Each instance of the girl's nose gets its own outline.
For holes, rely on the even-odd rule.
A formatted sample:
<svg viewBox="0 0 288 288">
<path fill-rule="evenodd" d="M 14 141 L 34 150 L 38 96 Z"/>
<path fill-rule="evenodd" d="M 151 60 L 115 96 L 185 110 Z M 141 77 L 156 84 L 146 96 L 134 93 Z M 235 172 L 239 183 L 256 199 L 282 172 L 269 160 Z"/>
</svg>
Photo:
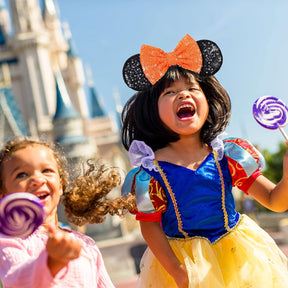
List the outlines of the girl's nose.
<svg viewBox="0 0 288 288">
<path fill-rule="evenodd" d="M 30 177 L 29 181 L 29 185 L 35 187 L 39 186 L 39 187 L 43 185 L 46 181 L 45 177 L 41 174 L 34 174 Z"/>
<path fill-rule="evenodd" d="M 176 98 L 181 99 L 191 98 L 191 95 L 189 91 L 185 89 L 183 90 L 178 91 L 178 97 Z"/>
</svg>

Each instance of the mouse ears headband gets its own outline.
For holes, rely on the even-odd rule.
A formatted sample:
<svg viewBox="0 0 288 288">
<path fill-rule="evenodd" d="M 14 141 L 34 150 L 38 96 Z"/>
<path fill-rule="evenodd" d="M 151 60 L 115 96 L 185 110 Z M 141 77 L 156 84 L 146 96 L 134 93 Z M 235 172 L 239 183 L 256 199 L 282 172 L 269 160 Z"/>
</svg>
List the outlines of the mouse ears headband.
<svg viewBox="0 0 288 288">
<path fill-rule="evenodd" d="M 208 40 L 203 40 L 195 41 L 190 35 L 186 34 L 179 42 L 173 52 L 167 53 L 158 48 L 143 44 L 141 47 L 140 54 L 137 54 L 129 58 L 125 63 L 123 69 L 123 78 L 128 87 L 137 91 L 142 91 L 150 87 L 163 77 L 169 67 L 177 65 L 188 70 L 195 72 L 203 76 L 210 76 L 215 74 L 221 67 L 223 59 L 220 48 L 213 42 Z"/>
</svg>

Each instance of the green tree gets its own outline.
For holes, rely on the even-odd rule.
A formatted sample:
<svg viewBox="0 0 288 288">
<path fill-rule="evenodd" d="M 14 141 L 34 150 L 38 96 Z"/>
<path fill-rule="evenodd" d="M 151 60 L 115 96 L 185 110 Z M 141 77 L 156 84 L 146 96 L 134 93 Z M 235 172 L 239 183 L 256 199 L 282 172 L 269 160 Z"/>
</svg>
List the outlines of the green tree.
<svg viewBox="0 0 288 288">
<path fill-rule="evenodd" d="M 270 153 L 267 149 L 263 150 L 263 155 L 266 161 L 265 170 L 263 171 L 263 175 L 276 184 L 277 183 L 281 180 L 283 173 L 283 158 L 286 152 L 287 146 L 286 148 L 286 143 L 283 142 L 279 143 L 279 150 L 275 153 Z"/>
</svg>

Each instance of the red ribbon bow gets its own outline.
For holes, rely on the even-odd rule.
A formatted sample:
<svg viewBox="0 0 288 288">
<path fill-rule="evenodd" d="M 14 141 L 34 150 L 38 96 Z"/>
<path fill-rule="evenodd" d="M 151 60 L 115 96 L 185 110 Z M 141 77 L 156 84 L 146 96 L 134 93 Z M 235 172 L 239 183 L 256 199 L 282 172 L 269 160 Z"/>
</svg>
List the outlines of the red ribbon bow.
<svg viewBox="0 0 288 288">
<path fill-rule="evenodd" d="M 179 42 L 173 52 L 167 53 L 160 49 L 155 47 L 143 44 L 140 51 L 140 60 L 143 71 L 146 77 L 152 85 L 162 78 L 170 66 L 178 65 L 186 69 L 199 73 L 202 67 L 202 56 L 201 51 L 197 43 L 190 35 L 186 34 Z"/>
</svg>

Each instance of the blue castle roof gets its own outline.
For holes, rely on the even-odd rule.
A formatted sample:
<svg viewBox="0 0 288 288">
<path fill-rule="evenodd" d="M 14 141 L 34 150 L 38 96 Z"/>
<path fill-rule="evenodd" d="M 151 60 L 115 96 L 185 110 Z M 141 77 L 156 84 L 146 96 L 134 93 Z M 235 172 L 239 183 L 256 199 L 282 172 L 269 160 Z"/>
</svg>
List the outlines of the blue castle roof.
<svg viewBox="0 0 288 288">
<path fill-rule="evenodd" d="M 0 88 L 0 99 L 1 97 L 0 106 L 0 113 L 2 113 L 6 114 L 7 119 L 13 127 L 12 128 L 18 137 L 20 135 L 25 136 L 29 136 L 30 134 L 28 129 L 25 124 L 23 117 L 15 99 L 13 93 L 11 89 L 6 87 L 2 87 L 4 88 Z"/>
<path fill-rule="evenodd" d="M 75 58 L 79 57 L 78 53 L 75 47 L 74 43 L 72 39 L 72 37 L 68 38 L 67 40 L 69 48 L 67 52 L 67 56 L 71 58 Z"/>
<path fill-rule="evenodd" d="M 0 44 L 1 46 L 6 44 L 6 37 L 3 31 L 3 28 L 1 24 L 0 26 Z"/>
<path fill-rule="evenodd" d="M 101 117 L 105 116 L 104 110 L 103 110 L 101 105 L 98 99 L 98 97 L 94 87 L 90 85 L 89 87 L 90 95 L 91 106 L 90 113 L 90 117 L 92 118 Z"/>
<path fill-rule="evenodd" d="M 88 143 L 88 138 L 83 135 L 62 135 L 56 138 L 58 139 L 55 139 L 55 142 L 60 144 L 63 145 L 79 144 L 84 143 Z"/>
<path fill-rule="evenodd" d="M 56 111 L 53 119 L 65 119 L 80 118 L 79 114 L 76 110 L 72 103 L 67 91 L 64 81 L 60 72 L 56 72 L 55 74 L 56 90 Z"/>
</svg>

